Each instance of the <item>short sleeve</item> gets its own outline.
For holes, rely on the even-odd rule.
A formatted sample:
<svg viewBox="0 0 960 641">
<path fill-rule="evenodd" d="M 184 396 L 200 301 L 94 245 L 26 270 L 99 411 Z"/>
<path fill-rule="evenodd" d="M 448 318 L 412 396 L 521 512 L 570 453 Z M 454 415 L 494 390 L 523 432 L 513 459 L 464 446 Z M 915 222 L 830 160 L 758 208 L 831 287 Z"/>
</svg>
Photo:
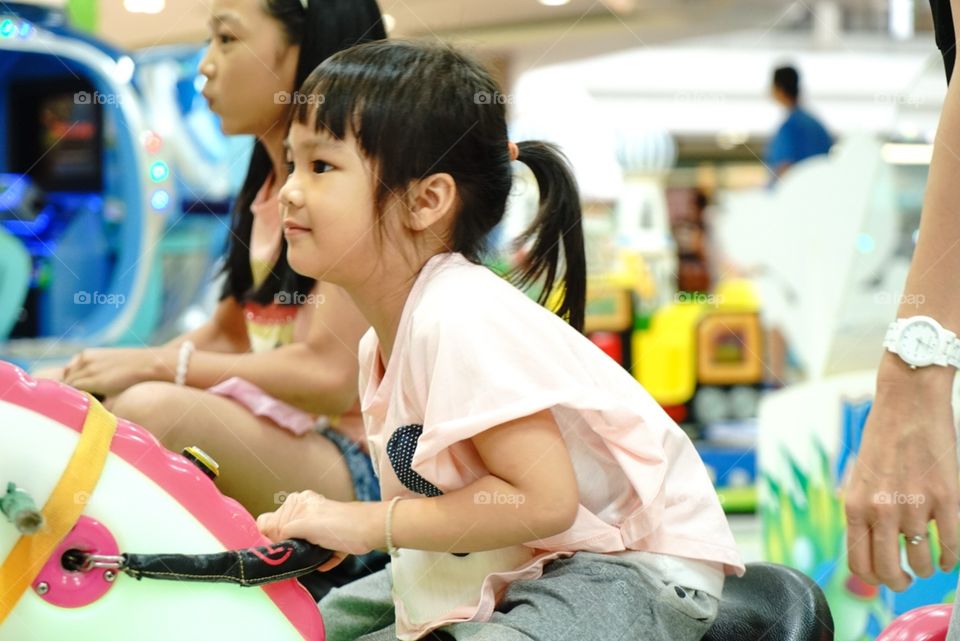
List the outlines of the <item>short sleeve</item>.
<svg viewBox="0 0 960 641">
<path fill-rule="evenodd" d="M 590 363 L 584 361 L 585 351 L 592 347 L 584 336 L 504 282 L 504 288 L 482 299 L 498 301 L 495 309 L 485 308 L 472 302 L 466 294 L 458 292 L 441 307 L 424 309 L 424 318 L 416 319 L 410 347 L 410 375 L 425 387 L 419 391 L 425 399 L 422 431 L 412 462 L 412 468 L 428 479 L 440 479 L 438 455 L 452 445 L 471 438 L 486 430 L 558 405 L 583 406 L 596 399 L 596 381 L 591 379 Z"/>
<path fill-rule="evenodd" d="M 374 330 L 371 327 L 361 338 L 358 348 L 359 377 L 358 384 L 358 389 L 362 397 L 366 393 L 369 383 L 370 375 L 376 362 L 378 341 Z"/>
</svg>

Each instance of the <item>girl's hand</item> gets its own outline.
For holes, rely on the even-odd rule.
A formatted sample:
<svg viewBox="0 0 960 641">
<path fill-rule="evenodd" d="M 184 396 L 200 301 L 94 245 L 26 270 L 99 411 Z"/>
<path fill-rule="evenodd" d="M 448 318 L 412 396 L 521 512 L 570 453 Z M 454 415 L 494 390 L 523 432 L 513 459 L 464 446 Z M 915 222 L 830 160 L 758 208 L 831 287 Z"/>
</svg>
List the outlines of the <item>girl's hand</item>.
<svg viewBox="0 0 960 641">
<path fill-rule="evenodd" d="M 381 502 L 343 502 L 331 500 L 310 490 L 288 495 L 277 511 L 263 514 L 258 517 L 257 524 L 262 534 L 274 542 L 294 538 L 303 539 L 336 553 L 336 563 L 329 562 L 320 568 L 324 571 L 333 567 L 347 555 L 361 555 L 384 545 L 385 504 Z"/>
<path fill-rule="evenodd" d="M 852 572 L 870 584 L 884 583 L 897 592 L 908 588 L 912 579 L 900 566 L 900 535 L 925 537 L 919 544 L 905 544 L 909 565 L 919 577 L 929 577 L 933 571 L 930 520 L 936 520 L 939 536 L 939 566 L 944 571 L 950 571 L 957 562 L 958 532 L 958 480 L 957 449 L 951 404 L 952 370 L 947 374 L 930 367 L 930 371 L 909 372 L 884 381 L 882 369 L 875 402 L 867 421 L 859 454 L 846 494 L 848 564 Z"/>
<path fill-rule="evenodd" d="M 77 354 L 64 369 L 63 382 L 80 389 L 107 397 L 116 395 L 137 383 L 153 380 L 172 380 L 176 365 L 177 351 L 172 349 L 163 349 L 100 348 L 84 350 Z"/>
</svg>

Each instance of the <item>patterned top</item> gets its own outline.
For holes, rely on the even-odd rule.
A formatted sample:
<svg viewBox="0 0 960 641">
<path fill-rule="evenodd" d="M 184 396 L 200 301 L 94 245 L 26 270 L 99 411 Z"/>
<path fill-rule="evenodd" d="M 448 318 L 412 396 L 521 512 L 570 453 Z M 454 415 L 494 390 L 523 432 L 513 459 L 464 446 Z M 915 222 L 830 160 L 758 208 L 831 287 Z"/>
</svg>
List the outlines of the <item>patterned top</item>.
<svg viewBox="0 0 960 641">
<path fill-rule="evenodd" d="M 281 220 L 278 194 L 269 196 L 274 181 L 272 173 L 261 187 L 250 207 L 254 217 L 250 243 L 250 262 L 254 288 L 259 287 L 269 275 L 279 256 L 281 245 Z M 283 305 L 276 302 L 264 305 L 248 301 L 244 305 L 244 312 L 251 350 L 256 353 L 269 351 L 294 342 L 300 333 L 298 319 L 300 307 L 291 305 Z"/>
</svg>

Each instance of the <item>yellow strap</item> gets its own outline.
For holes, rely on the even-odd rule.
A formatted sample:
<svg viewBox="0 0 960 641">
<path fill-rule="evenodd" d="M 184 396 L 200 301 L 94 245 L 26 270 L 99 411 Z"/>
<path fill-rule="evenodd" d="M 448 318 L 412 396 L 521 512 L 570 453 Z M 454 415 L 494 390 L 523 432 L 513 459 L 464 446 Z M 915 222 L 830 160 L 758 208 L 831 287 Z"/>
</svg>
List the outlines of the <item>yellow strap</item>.
<svg viewBox="0 0 960 641">
<path fill-rule="evenodd" d="M 89 497 L 96 486 L 107 458 L 116 426 L 116 418 L 104 409 L 102 405 L 91 397 L 89 408 L 78 443 L 65 469 L 42 511 L 45 521 L 43 529 L 35 535 L 22 535 L 0 568 L 0 626 L 14 608 L 23 594 L 35 579 L 55 549 L 75 525 L 85 506 L 85 501 L 79 497 Z"/>
</svg>

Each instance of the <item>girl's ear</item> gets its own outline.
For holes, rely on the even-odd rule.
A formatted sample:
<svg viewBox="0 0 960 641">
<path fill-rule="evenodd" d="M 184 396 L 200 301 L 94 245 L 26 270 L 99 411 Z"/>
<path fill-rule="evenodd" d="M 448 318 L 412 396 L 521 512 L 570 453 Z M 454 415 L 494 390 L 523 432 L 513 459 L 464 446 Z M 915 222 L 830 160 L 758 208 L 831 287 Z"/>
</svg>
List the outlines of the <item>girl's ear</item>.
<svg viewBox="0 0 960 641">
<path fill-rule="evenodd" d="M 430 227 L 453 211 L 457 198 L 457 189 L 455 180 L 447 173 L 438 173 L 429 176 L 417 182 L 412 186 L 410 196 L 407 200 L 410 210 L 405 218 L 407 227 L 416 231 L 422 231 Z"/>
</svg>

